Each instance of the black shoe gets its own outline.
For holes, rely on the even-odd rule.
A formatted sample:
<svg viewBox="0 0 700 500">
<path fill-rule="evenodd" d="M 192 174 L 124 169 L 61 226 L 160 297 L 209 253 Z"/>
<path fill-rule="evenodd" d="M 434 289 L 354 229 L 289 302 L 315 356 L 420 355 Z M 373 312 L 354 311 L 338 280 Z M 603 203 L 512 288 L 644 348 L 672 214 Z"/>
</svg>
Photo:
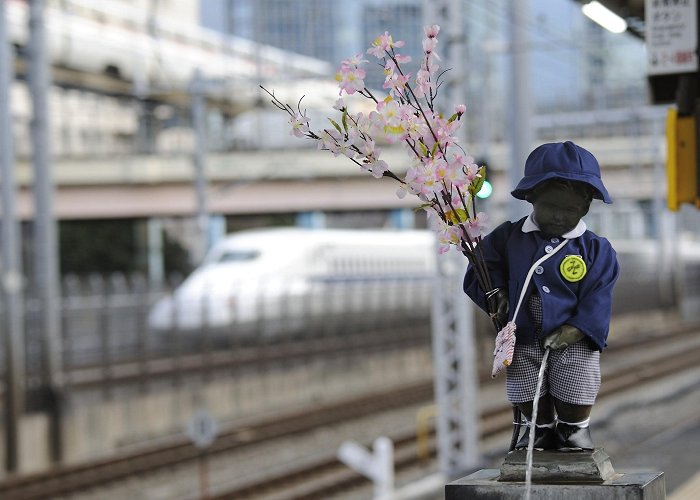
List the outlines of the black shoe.
<svg viewBox="0 0 700 500">
<path fill-rule="evenodd" d="M 535 426 L 535 431 L 534 448 L 540 450 L 549 450 L 557 448 L 557 438 L 554 428 L 542 427 Z M 524 435 L 520 439 L 515 446 L 514 450 L 524 450 L 528 448 L 530 431 L 530 427 L 527 425 Z"/>
<path fill-rule="evenodd" d="M 594 450 L 594 445 L 590 433 L 589 427 L 580 427 L 559 422 L 556 428 L 556 433 L 557 443 L 556 448 L 563 451 L 584 450 Z"/>
</svg>

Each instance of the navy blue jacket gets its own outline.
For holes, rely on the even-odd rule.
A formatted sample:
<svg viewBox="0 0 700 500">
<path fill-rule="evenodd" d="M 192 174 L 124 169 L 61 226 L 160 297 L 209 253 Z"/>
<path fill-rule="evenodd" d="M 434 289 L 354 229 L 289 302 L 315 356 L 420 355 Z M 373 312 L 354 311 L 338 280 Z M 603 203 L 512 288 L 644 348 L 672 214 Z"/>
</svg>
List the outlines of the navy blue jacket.
<svg viewBox="0 0 700 500">
<path fill-rule="evenodd" d="M 615 252 L 608 240 L 599 236 L 586 229 L 580 236 L 572 239 L 553 256 L 541 264 L 541 268 L 533 276 L 515 322 L 517 326 L 516 344 L 531 344 L 537 341 L 534 325 L 527 310 L 527 298 L 535 289 L 541 298 L 543 318 L 541 336 L 546 336 L 565 323 L 578 328 L 601 350 L 605 347 L 611 316 L 613 287 L 619 275 L 619 266 Z M 516 222 L 505 222 L 484 237 L 480 244 L 494 287 L 509 290 L 509 316 L 513 315 L 523 283 L 532 264 L 546 253 L 545 247 L 555 247 L 562 239 L 549 237 L 540 231 L 522 232 L 526 217 Z M 585 261 L 587 271 L 583 278 L 576 282 L 571 282 L 564 278 L 560 270 L 561 262 L 569 255 L 578 255 Z M 481 309 L 487 310 L 485 295 L 478 285 L 473 266 L 469 265 L 464 280 L 464 291 Z"/>
</svg>

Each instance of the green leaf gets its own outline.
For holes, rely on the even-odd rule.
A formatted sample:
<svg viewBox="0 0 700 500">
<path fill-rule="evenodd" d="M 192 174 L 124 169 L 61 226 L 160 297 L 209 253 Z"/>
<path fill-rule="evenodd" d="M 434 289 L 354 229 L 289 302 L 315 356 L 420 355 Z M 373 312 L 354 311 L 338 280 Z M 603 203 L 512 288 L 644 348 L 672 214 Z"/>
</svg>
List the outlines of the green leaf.
<svg viewBox="0 0 700 500">
<path fill-rule="evenodd" d="M 347 110 L 344 110 L 342 116 L 342 121 L 343 127 L 346 133 L 347 133 L 348 129 L 347 120 L 348 115 Z"/>
<path fill-rule="evenodd" d="M 421 140 L 419 143 L 420 149 L 423 155 L 424 156 L 428 156 L 428 151 L 426 146 Z"/>
<path fill-rule="evenodd" d="M 416 211 L 423 210 L 427 208 L 431 208 L 434 207 L 435 203 L 433 202 L 431 203 L 427 203 L 421 204 L 414 209 Z"/>
<path fill-rule="evenodd" d="M 466 210 L 458 208 L 453 211 L 447 211 L 446 216 L 449 221 L 456 224 L 468 221 L 468 214 Z"/>
<path fill-rule="evenodd" d="M 484 183 L 485 179 L 485 174 L 486 174 L 484 165 L 478 170 L 478 176 L 473 180 L 468 189 L 469 193 L 474 196 L 480 191 Z"/>
<path fill-rule="evenodd" d="M 330 118 L 328 118 L 328 119 L 339 133 L 343 134 L 343 131 L 340 126 L 337 122 Z"/>
<path fill-rule="evenodd" d="M 456 113 L 455 113 L 448 119 L 448 123 L 450 123 L 457 119 L 460 116 Z"/>
</svg>

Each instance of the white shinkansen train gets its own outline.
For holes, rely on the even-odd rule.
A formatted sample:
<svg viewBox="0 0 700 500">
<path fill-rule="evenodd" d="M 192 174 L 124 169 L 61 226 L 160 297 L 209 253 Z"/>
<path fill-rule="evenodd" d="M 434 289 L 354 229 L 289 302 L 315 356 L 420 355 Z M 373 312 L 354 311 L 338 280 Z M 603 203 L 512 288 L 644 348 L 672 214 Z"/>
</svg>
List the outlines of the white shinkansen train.
<svg viewBox="0 0 700 500">
<path fill-rule="evenodd" d="M 49 5 L 45 14 L 47 47 L 52 65 L 90 73 L 108 73 L 128 81 L 147 83 L 160 89 L 181 88 L 190 84 L 195 68 L 208 78 L 257 80 L 326 77 L 332 72 L 331 65 L 323 61 L 209 30 L 196 24 L 182 23 L 149 15 L 147 9 L 138 9 L 108 0 L 62 0 Z M 26 47 L 29 39 L 29 9 L 27 0 L 6 0 L 6 11 L 11 42 L 18 47 Z"/>
<path fill-rule="evenodd" d="M 436 263 L 436 247 L 433 232 L 425 230 L 320 230 L 293 228 L 244 230 L 226 238 L 212 248 L 205 260 L 173 293 L 156 303 L 149 314 L 149 326 L 156 330 L 179 330 L 226 329 L 243 332 L 254 328 L 267 334 L 279 334 L 307 329 L 310 323 L 318 324 L 326 318 L 336 320 L 344 315 L 388 315 L 430 311 L 430 291 Z"/>
<path fill-rule="evenodd" d="M 379 317 L 389 322 L 429 318 L 437 255 L 434 235 L 431 231 L 353 230 L 314 230 L 295 228 L 273 228 L 242 231 L 225 238 L 210 251 L 203 264 L 169 295 L 162 298 L 151 308 L 148 321 L 153 330 L 189 332 L 194 338 L 206 330 L 218 330 L 232 336 L 255 334 L 278 336 L 317 329 L 328 323 L 353 328 L 351 323 Z M 700 245 L 686 242 L 677 246 L 672 257 L 661 257 L 658 241 L 648 240 L 615 240 L 612 244 L 617 250 L 622 272 L 615 289 L 613 308 L 614 314 L 678 307 L 684 317 L 697 319 L 700 301 Z"/>
</svg>

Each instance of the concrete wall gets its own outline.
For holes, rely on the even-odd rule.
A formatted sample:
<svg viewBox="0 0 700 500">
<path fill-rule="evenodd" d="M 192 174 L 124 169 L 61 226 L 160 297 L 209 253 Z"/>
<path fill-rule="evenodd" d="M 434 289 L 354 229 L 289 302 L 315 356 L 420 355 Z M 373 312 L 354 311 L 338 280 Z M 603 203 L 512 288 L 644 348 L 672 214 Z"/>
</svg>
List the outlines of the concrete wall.
<svg viewBox="0 0 700 500">
<path fill-rule="evenodd" d="M 133 390 L 116 392 L 106 399 L 103 391 L 69 395 L 63 425 L 66 463 L 76 463 L 107 456 L 116 451 L 124 451 L 165 438 L 183 434 L 189 421 L 198 409 L 204 409 L 216 419 L 222 428 L 239 420 L 312 405 L 316 403 L 396 386 L 414 381 L 425 380 L 432 376 L 432 357 L 428 347 L 412 347 L 393 353 L 380 353 L 341 361 L 325 360 L 267 370 L 233 378 L 213 378 L 205 383 L 197 377 L 184 381 L 180 387 L 154 385 L 144 392 Z M 45 415 L 25 415 L 21 423 L 21 472 L 41 471 L 49 465 L 48 440 L 48 423 Z M 0 438 L 0 450 L 5 445 Z"/>
</svg>

